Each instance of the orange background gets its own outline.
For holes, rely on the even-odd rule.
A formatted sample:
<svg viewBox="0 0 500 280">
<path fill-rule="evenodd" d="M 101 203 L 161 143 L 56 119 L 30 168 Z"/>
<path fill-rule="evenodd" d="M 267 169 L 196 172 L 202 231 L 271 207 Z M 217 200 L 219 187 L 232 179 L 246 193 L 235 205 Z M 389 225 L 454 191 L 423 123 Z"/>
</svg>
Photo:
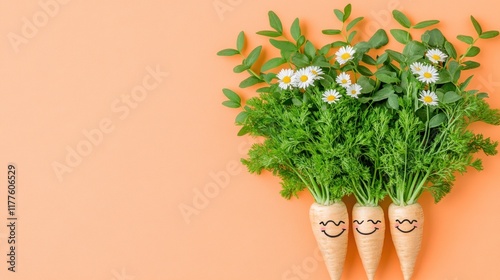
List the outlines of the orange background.
<svg viewBox="0 0 500 280">
<path fill-rule="evenodd" d="M 184 280 L 327 279 L 326 269 L 317 257 L 316 245 L 308 222 L 308 209 L 312 202 L 311 196 L 304 192 L 298 200 L 286 201 L 279 196 L 280 182 L 269 174 L 261 176 L 250 175 L 239 162 L 252 142 L 250 138 L 236 136 L 238 128 L 232 124 L 237 111 L 221 107 L 223 86 L 235 89 L 244 76 L 231 73 L 238 60 L 214 56 L 218 50 L 234 46 L 238 31 L 245 30 L 251 47 L 266 43 L 266 39 L 254 34 L 259 30 L 268 29 L 267 12 L 274 9 L 288 28 L 295 17 L 300 17 L 303 31 L 319 46 L 330 39 L 319 30 L 340 27 L 331 11 L 345 6 L 348 1 L 250 1 L 246 0 L 132 1 L 62 0 L 48 8 L 52 15 L 46 15 L 39 1 L 0 1 L 0 90 L 2 97 L 0 104 L 1 141 L 0 150 L 0 263 L 0 279 L 81 279 L 126 280 L 155 279 Z M 500 280 L 500 202 L 500 171 L 500 156 L 484 158 L 485 171 L 459 176 L 454 189 L 443 201 L 436 205 L 427 193 L 420 200 L 426 216 L 423 245 L 416 267 L 415 280 Z M 364 24 L 359 26 L 364 40 L 377 28 L 396 28 L 395 22 L 387 17 L 394 8 L 405 11 L 413 21 L 441 19 L 440 27 L 451 41 L 459 34 L 475 34 L 468 16 L 473 14 L 486 29 L 499 29 L 498 4 L 485 0 L 476 0 L 466 4 L 453 1 L 410 0 L 368 1 L 354 0 L 352 17 L 365 16 Z M 7 272 L 6 253 L 7 184 L 6 179 L 7 162 L 16 162 L 18 169 L 18 248 L 17 273 Z M 482 67 L 473 73 L 476 77 L 471 86 L 490 92 L 490 105 L 500 109 L 499 40 L 480 42 Z M 376 279 L 402 279 L 398 261 L 387 229 L 383 256 Z M 343 279 L 366 279 L 350 232 L 349 247 Z M 500 127 L 477 125 L 473 128 L 500 141 Z M 70 162 L 59 179 L 53 167 L 65 164 Z M 79 159 L 69 154 L 78 149 L 86 155 Z M 180 208 L 191 207 L 192 216 L 182 215 Z M 25 39 L 11 44 L 13 33 Z M 239 90 L 247 98 L 253 95 L 252 90 Z M 226 10 L 218 13 L 213 4 L 225 6 Z M 165 72 L 155 78 L 150 79 L 151 71 Z M 347 197 L 346 203 L 350 209 L 355 201 Z M 27 21 L 38 24 L 29 30 Z M 90 134 L 95 144 L 85 139 Z M 199 192 L 208 192 L 209 198 Z"/>
</svg>

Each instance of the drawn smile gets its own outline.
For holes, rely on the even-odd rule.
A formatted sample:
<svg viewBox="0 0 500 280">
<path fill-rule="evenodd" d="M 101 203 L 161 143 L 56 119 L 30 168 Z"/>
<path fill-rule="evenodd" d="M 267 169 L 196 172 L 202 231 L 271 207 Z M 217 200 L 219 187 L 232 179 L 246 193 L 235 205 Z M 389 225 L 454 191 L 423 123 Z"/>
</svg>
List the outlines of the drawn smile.
<svg viewBox="0 0 500 280">
<path fill-rule="evenodd" d="M 404 230 L 398 227 L 401 225 L 405 222 L 407 222 L 411 225 L 417 222 L 417 220 L 413 220 L 411 221 L 407 219 L 405 219 L 402 221 L 401 221 L 398 219 L 395 221 L 400 224 L 397 226 L 396 227 L 400 232 L 405 233 L 409 233 L 415 230 L 418 226 L 416 225 L 415 224 L 411 230 Z"/>
<path fill-rule="evenodd" d="M 323 233 L 327 236 L 331 238 L 336 238 L 340 236 L 344 233 L 346 229 L 342 229 L 342 230 L 339 234 L 335 235 L 330 235 L 325 231 L 327 230 L 322 230 Z"/>
<path fill-rule="evenodd" d="M 360 229 L 356 228 L 356 230 L 359 234 L 364 235 L 370 235 L 374 233 L 378 230 L 380 229 L 376 227 L 375 228 L 372 232 L 366 233 L 364 233 L 358 230 Z"/>
<path fill-rule="evenodd" d="M 345 223 L 344 221 L 339 221 L 337 224 L 336 222 L 332 220 L 328 220 L 326 223 L 322 221 L 319 224 L 325 227 L 330 223 L 332 223 L 336 226 L 338 227 L 339 226 L 342 224 L 346 224 Z M 342 235 L 346 230 L 344 227 L 341 232 L 339 234 L 335 235 L 331 235 L 327 233 L 325 228 L 322 228 L 321 231 L 322 232 L 328 237 L 331 238 L 336 238 Z"/>
<path fill-rule="evenodd" d="M 380 229 L 378 227 L 374 227 L 374 230 L 368 233 L 361 232 L 358 228 L 358 226 L 355 227 L 355 228 L 358 233 L 362 235 L 370 235 L 376 232 L 376 231 Z M 382 222 L 379 220 L 375 221 L 371 219 L 370 219 L 366 221 L 369 222 L 370 222 L 375 225 Z M 363 224 L 365 221 L 366 220 L 358 221 L 360 220 L 355 220 L 354 219 L 353 224 L 356 223 L 359 225 Z"/>
</svg>

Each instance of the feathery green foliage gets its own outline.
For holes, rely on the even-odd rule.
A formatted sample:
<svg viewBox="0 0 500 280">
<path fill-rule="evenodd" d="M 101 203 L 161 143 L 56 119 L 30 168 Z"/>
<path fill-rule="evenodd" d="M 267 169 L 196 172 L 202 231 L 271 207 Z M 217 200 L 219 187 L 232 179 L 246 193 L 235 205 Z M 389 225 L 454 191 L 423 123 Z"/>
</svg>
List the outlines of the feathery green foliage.
<svg viewBox="0 0 500 280">
<path fill-rule="evenodd" d="M 451 190 L 457 171 L 464 174 L 469 166 L 481 170 L 482 162 L 473 155 L 482 150 L 487 156 L 496 154 L 497 143 L 467 129 L 472 122 L 482 122 L 500 126 L 500 112 L 489 107 L 485 100 L 488 94 L 466 89 L 473 76 L 461 81 L 462 72 L 479 66 L 478 62 L 469 60 L 481 51 L 476 45 L 477 40 L 497 37 L 498 31 L 484 31 L 476 19 L 470 17 L 478 36 L 459 35 L 457 39 L 469 45 L 464 54 L 458 55 L 452 43 L 437 29 L 426 30 L 419 41 L 412 37 L 412 29 L 426 29 L 440 22 L 436 20 L 426 20 L 413 24 L 401 11 L 394 11 L 393 16 L 403 29 L 389 30 L 395 40 L 403 44 L 402 51 L 386 49 L 380 56 L 372 56 L 373 49 L 380 49 L 388 43 L 387 33 L 382 28 L 366 41 L 354 43 L 357 32 L 354 28 L 364 17 L 349 20 L 352 10 L 350 4 L 342 11 L 335 8 L 334 13 L 341 23 L 341 28 L 322 30 L 323 34 L 343 38 L 318 48 L 302 34 L 299 18 L 293 22 L 290 29 L 291 39 L 284 33 L 282 22 L 274 12 L 268 12 L 271 29 L 256 33 L 270 38 L 270 45 L 280 50 L 281 56 L 269 59 L 257 70 L 255 64 L 261 54 L 262 47 L 253 48 L 246 57 L 242 51 L 246 43 L 244 32 L 239 33 L 236 49 L 226 49 L 219 52 L 221 56 L 242 55 L 242 63 L 234 68 L 235 73 L 247 72 L 249 76 L 239 86 L 244 88 L 263 83 L 256 96 L 247 100 L 236 120 L 236 124 L 242 127 L 238 135 L 248 134 L 263 138 L 263 142 L 253 145 L 243 162 L 251 172 L 259 174 L 266 169 L 282 179 L 282 196 L 288 199 L 307 188 L 317 202 L 326 205 L 333 203 L 352 193 L 361 205 L 374 206 L 388 194 L 396 205 L 406 205 L 415 203 L 424 190 L 430 191 L 437 202 Z M 222 104 L 232 108 L 241 108 L 241 98 L 233 90 L 223 89 L 228 100 Z M 290 67 L 277 73 L 269 71 L 283 65 Z"/>
</svg>

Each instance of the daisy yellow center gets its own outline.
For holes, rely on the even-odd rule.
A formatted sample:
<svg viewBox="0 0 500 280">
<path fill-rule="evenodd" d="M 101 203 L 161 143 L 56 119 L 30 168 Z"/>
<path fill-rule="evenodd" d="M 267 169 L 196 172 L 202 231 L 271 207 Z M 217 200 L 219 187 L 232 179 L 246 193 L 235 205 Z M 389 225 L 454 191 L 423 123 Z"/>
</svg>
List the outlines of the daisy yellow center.
<svg viewBox="0 0 500 280">
<path fill-rule="evenodd" d="M 333 101 L 337 98 L 333 95 L 329 95 L 327 98 L 328 101 Z"/>
<path fill-rule="evenodd" d="M 350 58 L 352 56 L 348 53 L 345 53 L 341 55 L 341 58 L 344 60 L 346 60 Z"/>
<path fill-rule="evenodd" d="M 416 72 L 417 71 L 421 71 L 421 68 L 417 66 L 418 67 L 415 67 Z"/>
<path fill-rule="evenodd" d="M 431 57 L 435 60 L 439 60 L 442 58 L 437 54 L 435 54 Z"/>
<path fill-rule="evenodd" d="M 422 75 L 426 78 L 431 78 L 432 76 L 432 74 L 428 72 L 426 72 Z"/>
<path fill-rule="evenodd" d="M 291 82 L 291 78 L 289 76 L 285 76 L 282 81 L 286 84 L 287 84 Z"/>
<path fill-rule="evenodd" d="M 356 94 L 356 90 L 352 90 L 351 92 L 353 96 L 354 95 Z"/>
<path fill-rule="evenodd" d="M 303 75 L 300 77 L 300 81 L 303 82 L 309 81 L 308 80 L 308 76 L 307 75 Z"/>
<path fill-rule="evenodd" d="M 313 70 L 310 72 L 315 75 L 318 75 L 317 71 Z"/>
<path fill-rule="evenodd" d="M 430 96 L 425 96 L 423 99 L 425 103 L 431 103 L 433 100 L 434 99 Z"/>
<path fill-rule="evenodd" d="M 345 79 L 343 79 L 341 80 L 342 84 L 346 84 L 348 81 Z"/>
</svg>

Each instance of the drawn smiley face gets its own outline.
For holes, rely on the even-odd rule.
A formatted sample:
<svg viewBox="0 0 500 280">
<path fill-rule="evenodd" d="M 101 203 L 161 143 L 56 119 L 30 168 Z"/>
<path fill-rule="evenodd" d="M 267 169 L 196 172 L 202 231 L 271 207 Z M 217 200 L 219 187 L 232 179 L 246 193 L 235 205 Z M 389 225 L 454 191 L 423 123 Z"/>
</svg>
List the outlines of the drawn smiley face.
<svg viewBox="0 0 500 280">
<path fill-rule="evenodd" d="M 409 233 L 413 231 L 418 227 L 417 220 L 411 220 L 411 221 L 407 219 L 402 220 L 396 219 L 396 224 L 395 228 L 399 230 L 400 232 L 405 233 Z M 406 224 L 406 222 L 409 226 L 402 226 Z"/>
<path fill-rule="evenodd" d="M 336 238 L 342 235 L 347 229 L 344 227 L 342 227 L 342 231 L 340 233 L 336 234 L 331 234 L 327 233 L 327 228 L 326 228 L 329 223 L 333 223 L 335 226 L 336 227 L 340 227 L 341 223 L 342 224 L 346 225 L 344 221 L 339 221 L 338 223 L 332 220 L 328 220 L 326 223 L 322 221 L 318 224 L 322 225 L 321 230 L 327 237 L 332 238 Z M 331 226 L 330 228 L 332 228 Z"/>
<path fill-rule="evenodd" d="M 360 231 L 359 226 L 365 222 L 365 220 L 360 220 L 362 221 L 356 220 L 355 221 L 354 219 L 353 224 L 357 223 L 359 225 L 355 226 L 355 229 L 359 234 L 364 235 L 369 235 L 374 234 L 378 229 L 379 231 L 379 227 L 375 226 L 379 223 L 383 223 L 379 220 L 375 221 L 371 219 L 368 220 L 366 220 L 367 224 L 370 223 L 372 223 L 374 227 L 373 231 L 369 232 L 366 232 Z"/>
</svg>

